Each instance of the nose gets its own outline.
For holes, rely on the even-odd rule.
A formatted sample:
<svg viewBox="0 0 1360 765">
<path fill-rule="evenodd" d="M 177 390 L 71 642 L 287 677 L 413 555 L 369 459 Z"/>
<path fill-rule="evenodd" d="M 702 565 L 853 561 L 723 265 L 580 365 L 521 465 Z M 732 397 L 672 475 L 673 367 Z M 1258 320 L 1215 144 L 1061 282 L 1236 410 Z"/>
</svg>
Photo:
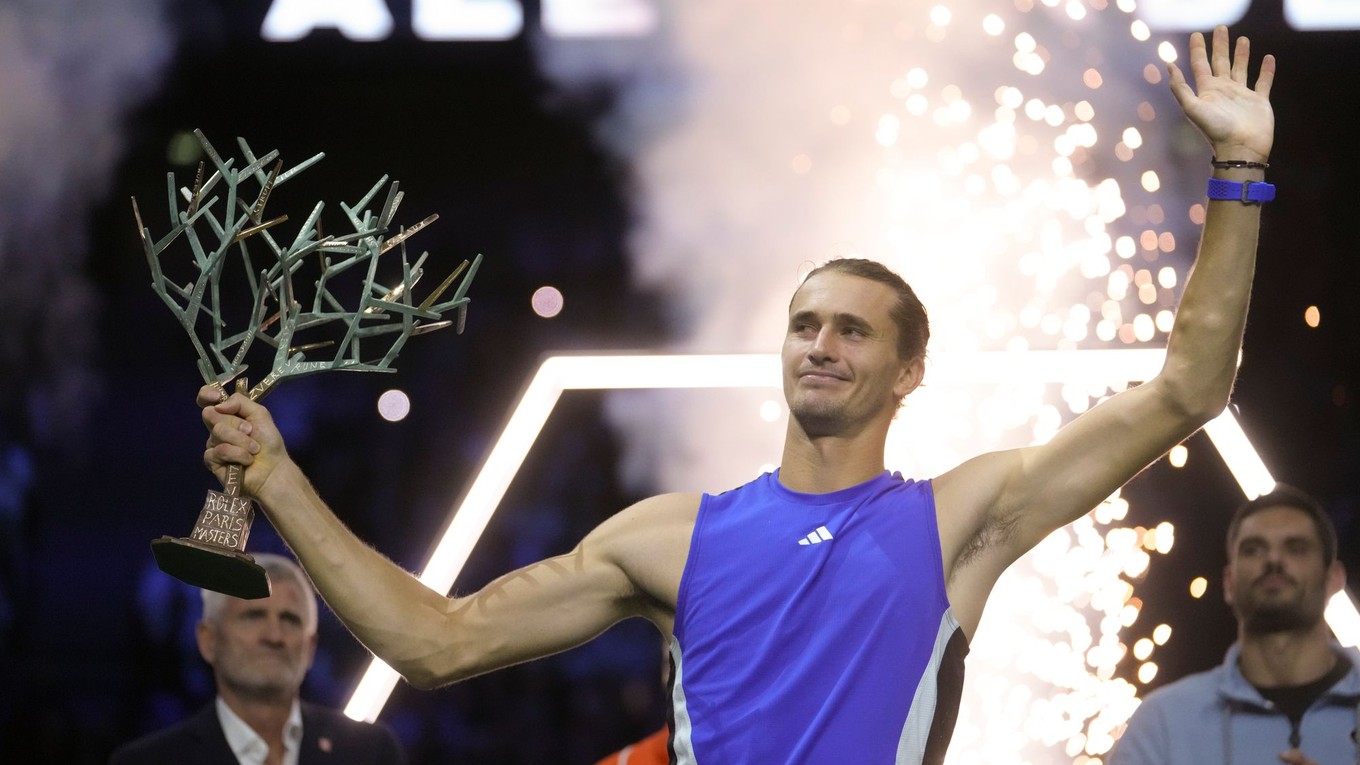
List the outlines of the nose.
<svg viewBox="0 0 1360 765">
<path fill-rule="evenodd" d="M 282 622 L 278 617 L 270 617 L 264 621 L 264 625 L 261 634 L 261 640 L 266 643 L 272 645 L 282 645 L 284 634 Z"/>
<path fill-rule="evenodd" d="M 1285 556 L 1283 546 L 1277 545 L 1272 545 L 1267 548 L 1265 560 L 1266 568 L 1268 573 L 1283 573 L 1283 564 Z"/>
<path fill-rule="evenodd" d="M 835 355 L 835 332 L 830 326 L 824 326 L 818 332 L 808 351 L 808 357 L 815 363 L 822 363 L 834 359 Z"/>
</svg>

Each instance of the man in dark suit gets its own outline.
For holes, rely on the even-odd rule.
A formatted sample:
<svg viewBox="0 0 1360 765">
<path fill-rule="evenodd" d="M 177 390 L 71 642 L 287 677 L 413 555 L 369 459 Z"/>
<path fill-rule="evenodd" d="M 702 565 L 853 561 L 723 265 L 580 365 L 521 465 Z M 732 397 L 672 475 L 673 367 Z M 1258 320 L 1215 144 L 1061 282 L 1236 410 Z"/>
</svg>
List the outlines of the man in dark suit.
<svg viewBox="0 0 1360 765">
<path fill-rule="evenodd" d="M 203 617 L 197 626 L 197 640 L 201 656 L 212 666 L 218 692 L 216 700 L 186 721 L 121 746 L 113 755 L 109 765 L 192 762 L 225 765 L 354 765 L 404 763 L 404 756 L 393 734 L 385 726 L 356 722 L 335 711 L 299 700 L 299 690 L 313 659 L 317 637 L 317 607 L 314 589 L 300 568 L 282 555 L 256 554 L 256 561 L 268 572 L 273 593 L 265 599 L 245 600 L 203 590 Z"/>
</svg>

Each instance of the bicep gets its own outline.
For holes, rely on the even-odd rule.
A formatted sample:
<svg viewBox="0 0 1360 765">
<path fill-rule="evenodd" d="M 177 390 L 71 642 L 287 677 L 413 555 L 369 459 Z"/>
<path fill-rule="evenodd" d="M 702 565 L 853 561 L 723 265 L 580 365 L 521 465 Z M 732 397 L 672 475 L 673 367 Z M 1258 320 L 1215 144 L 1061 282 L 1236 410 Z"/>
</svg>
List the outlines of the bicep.
<svg viewBox="0 0 1360 765">
<path fill-rule="evenodd" d="M 438 655 L 431 684 L 442 684 L 566 650 L 586 642 L 619 621 L 634 616 L 654 617 L 654 598 L 637 580 L 650 572 L 636 570 L 635 551 L 654 545 L 653 538 L 668 529 L 665 523 L 655 523 L 656 507 L 645 502 L 617 514 L 590 533 L 569 553 L 540 561 L 500 577 L 475 593 L 446 601 L 444 638 L 436 648 Z"/>
<path fill-rule="evenodd" d="M 1055 530 L 1083 516 L 1160 455 L 1193 432 L 1198 425 L 1188 414 L 1175 410 L 1155 380 L 1107 400 L 1064 427 L 1046 444 L 986 454 L 967 462 L 936 479 L 937 500 L 941 505 L 941 531 L 947 565 L 951 572 L 980 560 L 987 562 L 982 573 L 991 578 Z"/>
<path fill-rule="evenodd" d="M 1193 434 L 1202 423 L 1191 413 L 1176 407 L 1158 379 L 1116 395 L 1090 410 L 1060 430 L 1048 443 L 1020 450 L 1015 473 L 1008 478 L 999 511 L 1013 515 L 1021 554 L 1053 531 L 1084 515 L 1176 444 Z"/>
<path fill-rule="evenodd" d="M 429 676 L 422 679 L 408 678 L 419 685 L 440 685 L 563 651 L 585 642 L 632 613 L 629 607 L 633 593 L 625 574 L 607 558 L 597 554 L 589 537 L 571 552 L 531 564 L 496 579 L 475 593 L 448 599 L 444 606 L 442 634 L 437 636 L 428 667 Z"/>
</svg>

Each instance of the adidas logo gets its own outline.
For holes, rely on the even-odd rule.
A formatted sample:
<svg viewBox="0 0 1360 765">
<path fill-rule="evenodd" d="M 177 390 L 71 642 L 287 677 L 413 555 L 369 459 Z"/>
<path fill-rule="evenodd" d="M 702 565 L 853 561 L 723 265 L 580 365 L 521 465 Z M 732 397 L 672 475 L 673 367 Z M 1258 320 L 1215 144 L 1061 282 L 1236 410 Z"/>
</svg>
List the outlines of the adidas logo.
<svg viewBox="0 0 1360 765">
<path fill-rule="evenodd" d="M 833 539 L 833 536 L 825 526 L 820 526 L 813 532 L 809 533 L 806 537 L 799 540 L 798 545 L 814 545 Z"/>
</svg>

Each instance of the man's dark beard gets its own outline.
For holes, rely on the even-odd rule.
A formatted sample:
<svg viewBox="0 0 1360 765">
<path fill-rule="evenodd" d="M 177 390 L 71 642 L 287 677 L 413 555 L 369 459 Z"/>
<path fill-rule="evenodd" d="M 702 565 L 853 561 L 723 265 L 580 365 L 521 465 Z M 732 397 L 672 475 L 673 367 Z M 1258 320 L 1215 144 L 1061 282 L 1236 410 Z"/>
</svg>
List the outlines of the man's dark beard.
<svg viewBox="0 0 1360 765">
<path fill-rule="evenodd" d="M 1250 634 L 1261 635 L 1308 629 L 1317 625 L 1323 617 L 1323 604 L 1314 605 L 1308 602 L 1306 593 L 1301 593 L 1299 600 L 1288 602 L 1265 605 L 1253 603 L 1250 595 L 1239 600 L 1238 616 L 1242 623 L 1244 631 Z M 1262 576 L 1279 574 L 1279 571 L 1271 570 Z"/>
<path fill-rule="evenodd" d="M 1316 626 L 1323 615 L 1319 612 L 1313 614 L 1305 603 L 1290 603 L 1253 608 L 1240 614 L 1245 632 L 1249 634 L 1260 635 L 1303 630 Z"/>
</svg>

